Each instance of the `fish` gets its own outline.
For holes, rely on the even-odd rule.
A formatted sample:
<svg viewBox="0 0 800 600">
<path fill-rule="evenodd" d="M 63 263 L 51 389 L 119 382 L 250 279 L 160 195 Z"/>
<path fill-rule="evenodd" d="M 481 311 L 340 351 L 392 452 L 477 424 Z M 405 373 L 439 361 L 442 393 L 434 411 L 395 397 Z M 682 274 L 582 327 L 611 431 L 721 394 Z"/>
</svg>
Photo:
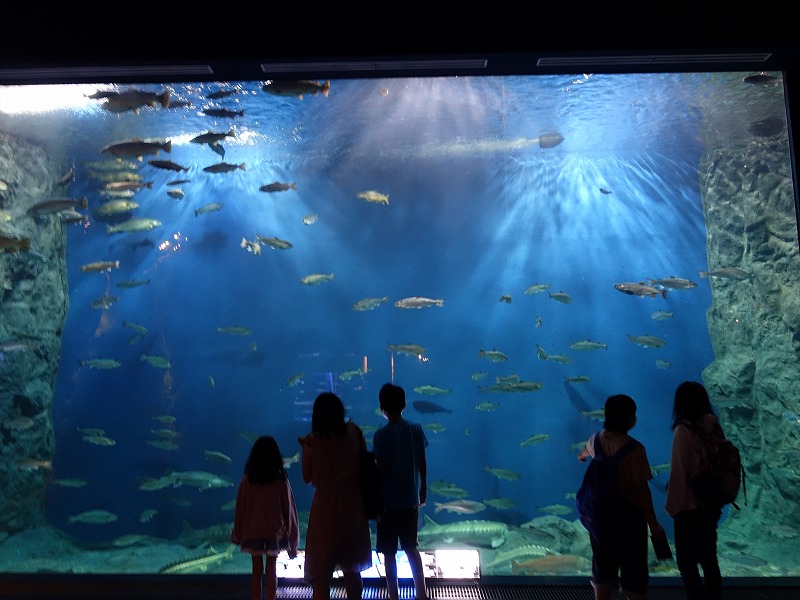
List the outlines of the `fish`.
<svg viewBox="0 0 800 600">
<path fill-rule="evenodd" d="M 427 414 L 434 413 L 452 413 L 451 410 L 432 402 L 419 400 L 411 403 L 414 409 L 421 413 Z"/>
<path fill-rule="evenodd" d="M 354 311 L 362 311 L 373 310 L 382 304 L 388 302 L 388 295 L 383 297 L 370 297 L 362 299 L 358 301 L 351 306 Z"/>
<path fill-rule="evenodd" d="M 81 488 L 87 486 L 87 482 L 85 479 L 75 478 L 63 478 L 59 479 L 54 479 L 53 483 L 62 487 L 71 488 Z"/>
<path fill-rule="evenodd" d="M 660 321 L 673 318 L 674 314 L 675 313 L 671 312 L 660 310 L 655 310 L 651 315 L 652 320 Z"/>
<path fill-rule="evenodd" d="M 132 211 L 140 206 L 138 202 L 131 200 L 117 199 L 107 201 L 96 208 L 92 213 L 96 216 L 108 216 Z"/>
<path fill-rule="evenodd" d="M 242 91 L 238 89 L 230 89 L 228 90 L 219 90 L 210 93 L 206 95 L 206 98 L 211 99 L 219 99 L 231 96 L 237 94 Z"/>
<path fill-rule="evenodd" d="M 483 471 L 491 474 L 499 479 L 511 481 L 517 480 L 521 479 L 521 475 L 517 472 L 508 469 L 497 467 L 492 467 L 484 466 Z"/>
<path fill-rule="evenodd" d="M 643 297 L 655 298 L 660 295 L 666 300 L 667 294 L 667 290 L 654 287 L 643 282 L 633 283 L 635 282 L 622 282 L 614 284 L 614 288 L 619 291 L 629 295 L 633 295 Z"/>
<path fill-rule="evenodd" d="M 336 378 L 341 381 L 349 381 L 355 377 L 365 375 L 365 371 L 361 368 L 357 369 L 350 370 L 340 373 Z"/>
<path fill-rule="evenodd" d="M 472 381 L 481 381 L 485 379 L 488 375 L 489 374 L 484 371 L 477 371 L 472 373 L 470 377 Z"/>
<path fill-rule="evenodd" d="M 612 192 L 601 187 L 599 190 L 602 194 L 607 195 L 613 194 L 612 193 Z"/>
<path fill-rule="evenodd" d="M 310 94 L 316 96 L 320 93 L 327 98 L 330 88 L 330 81 L 321 82 L 308 80 L 269 80 L 262 85 L 262 91 L 278 96 L 285 97 L 296 97 L 302 101 L 304 95 Z"/>
<path fill-rule="evenodd" d="M 85 366 L 92 369 L 107 370 L 119 368 L 121 364 L 119 360 L 107 358 L 95 358 L 93 359 L 83 359 L 78 361 L 79 366 Z"/>
<path fill-rule="evenodd" d="M 424 430 L 430 431 L 434 433 L 439 433 L 444 432 L 446 428 L 443 424 L 436 422 L 432 423 L 424 424 L 422 426 Z"/>
<path fill-rule="evenodd" d="M 517 546 L 507 551 L 495 555 L 492 560 L 481 565 L 483 569 L 489 569 L 508 562 L 526 557 L 542 557 L 555 554 L 555 553 L 545 546 L 534 544 L 524 544 L 526 545 Z M 485 499 L 484 502 L 489 503 Z"/>
<path fill-rule="evenodd" d="M 198 215 L 221 210 L 224 206 L 224 203 L 209 203 L 199 208 L 194 210 L 195 217 L 200 216 Z"/>
<path fill-rule="evenodd" d="M 509 510 L 513 509 L 516 505 L 515 501 L 509 498 L 498 497 L 500 498 L 483 499 L 482 502 L 488 506 L 500 510 Z"/>
<path fill-rule="evenodd" d="M 568 304 L 572 302 L 572 299 L 570 295 L 562 291 L 553 293 L 548 292 L 548 296 L 553 299 L 563 304 Z"/>
<path fill-rule="evenodd" d="M 148 522 L 158 514 L 158 511 L 155 509 L 145 509 L 140 513 L 139 520 L 140 523 L 144 523 Z"/>
<path fill-rule="evenodd" d="M 317 214 L 313 214 L 309 213 L 310 214 L 306 214 L 303 218 L 302 221 L 304 225 L 311 225 L 317 222 L 318 218 Z"/>
<path fill-rule="evenodd" d="M 476 410 L 479 410 L 483 412 L 492 412 L 496 410 L 500 407 L 501 404 L 488 401 L 484 401 L 476 404 L 475 406 Z"/>
<path fill-rule="evenodd" d="M 140 279 L 142 280 L 131 279 L 125 280 L 117 283 L 116 287 L 123 289 L 128 289 L 142 286 L 149 285 L 150 281 L 149 277 L 148 279 Z"/>
<path fill-rule="evenodd" d="M 209 108 L 205 108 L 200 111 L 205 115 L 220 118 L 233 118 L 237 117 L 244 116 L 244 110 L 234 110 L 222 107 L 223 108 L 215 108 L 211 107 Z"/>
<path fill-rule="evenodd" d="M 749 273 L 737 267 L 723 267 L 718 269 L 706 271 L 699 271 L 699 276 L 702 278 L 718 278 L 738 280 L 745 280 L 751 277 Z"/>
<path fill-rule="evenodd" d="M 762 85 L 771 84 L 780 80 L 776 77 L 762 72 L 754 75 L 750 75 L 743 77 L 743 82 L 753 85 Z"/>
<path fill-rule="evenodd" d="M 240 243 L 240 248 L 246 248 L 249 253 L 256 255 L 261 255 L 261 245 L 258 240 L 250 241 L 243 237 Z"/>
<path fill-rule="evenodd" d="M 145 361 L 155 367 L 165 369 L 169 369 L 171 366 L 169 360 L 164 357 L 160 355 L 156 355 L 140 354 L 140 361 Z"/>
<path fill-rule="evenodd" d="M 57 213 L 62 223 L 70 224 L 83 222 L 88 220 L 88 216 L 73 209 L 66 209 Z"/>
<path fill-rule="evenodd" d="M 658 285 L 670 289 L 691 289 L 697 287 L 697 283 L 685 278 L 670 276 L 671 277 L 656 279 L 652 279 L 648 278 L 649 283 L 652 287 Z"/>
<path fill-rule="evenodd" d="M 104 435 L 83 435 L 82 440 L 95 445 L 102 446 L 116 446 L 116 441 L 109 437 Z"/>
<path fill-rule="evenodd" d="M 661 359 L 656 359 L 655 363 L 656 367 L 663 370 L 670 369 L 672 364 L 668 361 Z"/>
<path fill-rule="evenodd" d="M 581 416 L 585 418 L 589 418 L 594 420 L 605 421 L 605 412 L 603 408 L 599 409 L 591 410 L 586 410 L 580 411 Z"/>
<path fill-rule="evenodd" d="M 181 435 L 173 429 L 166 428 L 154 429 L 150 428 L 150 432 L 157 436 L 161 438 L 172 439 L 179 437 Z"/>
<path fill-rule="evenodd" d="M 666 341 L 662 339 L 655 336 L 650 335 L 646 335 L 638 336 L 627 335 L 628 341 L 639 345 L 648 348 L 660 348 L 666 345 Z"/>
<path fill-rule="evenodd" d="M 101 509 L 92 509 L 69 517 L 68 520 L 70 524 L 76 523 L 91 524 L 107 524 L 117 520 L 118 516 L 112 512 Z"/>
<path fill-rule="evenodd" d="M 420 309 L 433 306 L 443 307 L 444 303 L 444 299 L 434 299 L 423 297 L 408 297 L 397 301 L 394 304 L 395 307 L 405 309 Z"/>
<path fill-rule="evenodd" d="M 447 502 L 434 502 L 435 514 L 444 511 L 460 514 L 475 514 L 486 509 L 486 505 L 480 502 L 464 499 L 460 499 Z"/>
<path fill-rule="evenodd" d="M 108 198 L 121 199 L 132 198 L 135 194 L 135 190 L 114 190 L 100 189 L 97 193 Z"/>
<path fill-rule="evenodd" d="M 542 292 L 550 289 L 550 283 L 537 283 L 529 286 L 524 290 L 524 294 L 530 295 Z"/>
<path fill-rule="evenodd" d="M 157 155 L 160 150 L 170 154 L 172 150 L 172 145 L 171 140 L 161 141 L 148 141 L 137 138 L 131 138 L 133 139 L 114 142 L 105 146 L 100 150 L 101 154 L 111 155 L 117 157 L 134 157 L 141 162 L 143 155 Z"/>
<path fill-rule="evenodd" d="M 45 470 L 52 471 L 52 460 L 43 460 L 31 458 L 23 458 L 16 461 L 16 467 L 21 470 L 28 471 L 34 471 Z"/>
<path fill-rule="evenodd" d="M 367 201 L 373 203 L 389 205 L 389 194 L 384 194 L 375 190 L 366 190 L 368 191 L 363 191 L 356 194 L 356 197 Z"/>
<path fill-rule="evenodd" d="M 221 327 L 216 327 L 216 331 L 217 333 L 233 335 L 246 336 L 251 335 L 252 331 L 250 328 L 241 326 L 225 326 Z"/>
<path fill-rule="evenodd" d="M 473 546 L 497 548 L 505 544 L 510 528 L 506 523 L 484 520 L 466 520 L 443 524 L 437 523 L 425 513 L 424 517 L 424 525 L 418 532 L 418 536 L 426 540 L 426 547 L 431 544 L 430 538 L 436 538 L 447 544 L 464 544 Z"/>
<path fill-rule="evenodd" d="M 414 391 L 420 394 L 427 395 L 444 395 L 451 394 L 453 390 L 430 385 L 423 385 L 414 388 Z"/>
<path fill-rule="evenodd" d="M 189 183 L 193 180 L 189 179 L 175 179 L 167 182 L 166 186 L 175 186 L 184 184 Z"/>
<path fill-rule="evenodd" d="M 563 142 L 564 138 L 561 134 L 555 133 L 548 133 L 540 135 L 537 139 L 540 148 L 545 149 L 554 147 L 558 145 Z"/>
<path fill-rule="evenodd" d="M 190 168 L 178 164 L 170 160 L 165 160 L 154 159 L 146 161 L 148 164 L 156 168 L 178 172 L 184 171 L 188 171 Z"/>
<path fill-rule="evenodd" d="M 25 431 L 33 427 L 35 421 L 30 417 L 22 415 L 6 420 L 1 424 L 7 429 L 15 431 Z"/>
<path fill-rule="evenodd" d="M 295 454 L 287 457 L 283 457 L 283 464 L 284 468 L 290 468 L 292 464 L 296 464 L 300 462 L 301 458 L 301 452 L 298 450 Z M 362 427 L 362 430 L 365 434 L 367 431 L 365 427 Z"/>
<path fill-rule="evenodd" d="M 113 261 L 96 261 L 91 263 L 85 264 L 80 267 L 80 270 L 84 272 L 110 272 L 114 268 L 119 269 L 120 262 L 118 259 Z"/>
<path fill-rule="evenodd" d="M 260 186 L 259 189 L 260 191 L 270 193 L 276 192 L 287 191 L 291 189 L 296 190 L 297 188 L 296 183 L 284 183 L 277 181 L 269 184 Z"/>
<path fill-rule="evenodd" d="M 148 331 L 147 327 L 134 322 L 126 321 L 122 323 L 123 326 L 131 329 L 138 333 L 143 335 L 147 333 Z"/>
<path fill-rule="evenodd" d="M 120 191 L 131 190 L 136 191 L 143 188 L 153 189 L 153 181 L 112 181 L 106 183 L 102 189 L 109 190 Z"/>
<path fill-rule="evenodd" d="M 35 215 L 54 214 L 67 209 L 78 207 L 83 210 L 88 209 L 88 198 L 85 196 L 81 198 L 63 197 L 52 197 L 46 200 L 36 203 L 29 208 L 29 212 Z"/>
<path fill-rule="evenodd" d="M 499 299 L 499 302 L 503 302 L 510 303 L 512 302 L 512 297 L 509 295 L 501 295 Z"/>
<path fill-rule="evenodd" d="M 305 376 L 305 372 L 300 372 L 290 377 L 285 383 L 285 387 L 289 388 L 294 387 L 303 380 Z"/>
<path fill-rule="evenodd" d="M 210 131 L 204 134 L 198 135 L 190 140 L 191 143 L 205 144 L 212 145 L 217 144 L 229 137 L 236 137 L 234 129 L 231 129 L 227 132 L 214 132 Z"/>
<path fill-rule="evenodd" d="M 329 274 L 311 274 L 304 277 L 299 282 L 304 285 L 315 285 L 329 281 L 334 280 L 334 272 Z"/>
<path fill-rule="evenodd" d="M 177 420 L 175 416 L 169 415 L 157 415 L 152 417 L 152 419 L 163 423 L 173 423 Z"/>
<path fill-rule="evenodd" d="M 30 238 L 19 238 L 0 234 L 0 250 L 12 252 L 17 252 L 21 251 L 28 252 L 30 249 Z"/>
<path fill-rule="evenodd" d="M 108 234 L 119 233 L 148 231 L 162 225 L 162 222 L 158 220 L 150 218 L 132 218 L 116 225 L 108 225 L 106 229 Z"/>
<path fill-rule="evenodd" d="M 582 375 L 576 376 L 569 376 L 564 378 L 564 383 L 589 383 L 590 380 L 588 376 Z"/>
<path fill-rule="evenodd" d="M 289 242 L 285 240 L 276 237 L 267 237 L 256 235 L 256 239 L 263 244 L 273 249 L 279 249 L 283 250 L 290 249 L 294 246 Z"/>
<path fill-rule="evenodd" d="M 63 176 L 57 181 L 57 185 L 63 186 L 67 185 L 75 180 L 75 165 L 73 164 L 67 171 L 64 176 Z"/>
<path fill-rule="evenodd" d="M 127 182 L 143 181 L 145 177 L 134 171 L 122 170 L 120 171 L 105 171 L 97 173 L 93 172 L 88 173 L 90 177 L 105 183 L 112 182 L 129 181 Z"/>
<path fill-rule="evenodd" d="M 232 461 L 231 457 L 219 451 L 209 450 L 204 450 L 204 452 L 206 459 L 219 464 L 230 464 Z"/>
<path fill-rule="evenodd" d="M 97 299 L 90 302 L 90 307 L 96 309 L 106 309 L 110 307 L 119 300 L 119 296 L 105 294 L 101 297 Z"/>
<path fill-rule="evenodd" d="M 512 560 L 512 575 L 568 575 L 580 572 L 585 572 L 591 568 L 591 561 L 583 556 L 568 554 L 560 554 L 533 558 L 524 561 Z"/>
<path fill-rule="evenodd" d="M 602 343 L 585 339 L 573 343 L 569 346 L 572 350 L 581 351 L 586 351 L 602 349 L 608 349 L 608 343 Z"/>
<path fill-rule="evenodd" d="M 214 173 L 225 173 L 237 170 L 237 169 L 246 170 L 244 163 L 238 164 L 239 165 L 221 162 L 203 168 L 203 171 Z"/>
<path fill-rule="evenodd" d="M 169 478 L 173 483 L 173 487 L 189 486 L 198 488 L 201 491 L 211 489 L 234 487 L 234 482 L 223 476 L 216 475 L 212 473 L 204 471 L 174 471 L 169 474 Z"/>
<path fill-rule="evenodd" d="M 478 356 L 480 358 L 484 357 L 493 362 L 501 362 L 506 361 L 508 357 L 505 353 L 495 350 L 486 350 L 480 349 Z"/>
<path fill-rule="evenodd" d="M 418 357 L 426 353 L 427 349 L 417 344 L 387 344 L 387 352 L 395 352 L 399 354 L 404 354 Z"/>
<path fill-rule="evenodd" d="M 217 552 L 211 547 L 206 555 L 199 557 L 181 560 L 166 565 L 159 570 L 159 574 L 187 573 L 185 572 L 199 571 L 203 572 L 207 571 L 210 566 L 232 558 L 236 545 L 230 544 L 225 551 Z"/>
<path fill-rule="evenodd" d="M 146 440 L 147 444 L 162 450 L 170 451 L 174 451 L 179 449 L 178 444 L 169 440 L 157 439 L 155 440 Z M 163 487 L 167 487 L 168 485 L 172 485 L 172 481 L 167 481 L 165 485 L 158 489 L 163 489 Z M 140 489 L 146 489 L 142 488 L 140 485 Z"/>
<path fill-rule="evenodd" d="M 145 534 L 127 534 L 114 538 L 111 543 L 113 547 L 124 548 L 140 544 L 153 544 L 166 542 L 166 540 Z"/>
<path fill-rule="evenodd" d="M 167 195 L 177 200 L 181 200 L 186 196 L 182 189 L 178 188 L 172 188 L 167 190 Z"/>
<path fill-rule="evenodd" d="M 114 172 L 129 171 L 137 169 L 138 165 L 135 161 L 123 160 L 119 158 L 114 158 L 112 159 L 106 159 L 98 161 L 89 161 L 83 163 L 86 168 L 92 171 L 105 172 Z"/>
<path fill-rule="evenodd" d="M 527 438 L 520 443 L 520 447 L 524 447 L 537 445 L 545 442 L 551 440 L 551 435 L 544 433 L 535 434 Z"/>
<path fill-rule="evenodd" d="M 514 393 L 520 393 L 537 391 L 543 388 L 543 382 L 535 381 L 511 381 L 509 382 L 500 382 L 489 386 L 479 387 L 478 389 L 479 393 L 491 392 Z"/>
<path fill-rule="evenodd" d="M 428 488 L 432 493 L 443 496 L 453 498 L 463 498 L 469 495 L 467 491 L 453 483 L 442 480 L 438 480 L 428 484 Z"/>
<path fill-rule="evenodd" d="M 551 515 L 558 516 L 564 516 L 572 513 L 574 509 L 571 507 L 561 504 L 552 504 L 550 505 L 542 506 L 538 507 L 539 512 Z"/>
<path fill-rule="evenodd" d="M 109 112 L 120 113 L 130 111 L 139 115 L 139 108 L 146 106 L 155 107 L 160 105 L 164 108 L 169 108 L 170 96 L 169 91 L 165 91 L 161 93 L 156 93 L 135 89 L 130 89 L 122 92 L 104 92 L 105 103 L 101 104 L 101 108 Z"/>
</svg>

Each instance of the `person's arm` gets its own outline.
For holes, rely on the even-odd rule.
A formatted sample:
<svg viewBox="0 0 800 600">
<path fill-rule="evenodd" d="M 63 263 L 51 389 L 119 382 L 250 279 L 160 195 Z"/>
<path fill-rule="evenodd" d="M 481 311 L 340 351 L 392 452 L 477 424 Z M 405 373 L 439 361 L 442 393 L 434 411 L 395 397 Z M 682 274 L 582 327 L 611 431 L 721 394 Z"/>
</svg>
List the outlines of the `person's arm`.
<svg viewBox="0 0 800 600">
<path fill-rule="evenodd" d="M 301 466 L 303 479 L 306 484 L 311 483 L 312 479 L 312 461 L 313 449 L 312 436 L 308 435 L 297 439 L 302 449 Z"/>
<path fill-rule="evenodd" d="M 420 507 L 425 506 L 427 497 L 427 464 L 425 448 L 423 444 L 418 456 L 418 465 L 420 476 L 420 488 L 419 495 Z"/>
</svg>

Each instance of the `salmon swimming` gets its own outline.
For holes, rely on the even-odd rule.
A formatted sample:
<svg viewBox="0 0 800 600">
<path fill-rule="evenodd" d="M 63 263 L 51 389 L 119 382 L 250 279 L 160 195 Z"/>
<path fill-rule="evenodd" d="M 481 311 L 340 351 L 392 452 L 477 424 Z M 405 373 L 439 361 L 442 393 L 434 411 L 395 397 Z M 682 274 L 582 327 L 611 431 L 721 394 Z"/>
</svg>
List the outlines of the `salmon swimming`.
<svg viewBox="0 0 800 600">
<path fill-rule="evenodd" d="M 82 265 L 80 268 L 81 271 L 86 272 L 110 272 L 114 268 L 119 269 L 120 261 L 116 260 L 114 261 L 98 261 Z"/>
<path fill-rule="evenodd" d="M 237 169 L 246 170 L 244 162 L 238 165 L 221 162 L 203 168 L 203 171 L 214 173 L 225 173 L 233 171 Z"/>
<path fill-rule="evenodd" d="M 270 193 L 275 192 L 286 191 L 290 189 L 297 189 L 296 183 L 284 183 L 277 181 L 272 183 L 264 185 L 259 188 L 260 191 Z"/>
<path fill-rule="evenodd" d="M 394 304 L 395 307 L 405 309 L 420 309 L 433 306 L 443 307 L 444 303 L 444 299 L 434 299 L 423 297 L 408 297 L 397 301 Z"/>
<path fill-rule="evenodd" d="M 614 288 L 623 293 L 637 296 L 655 298 L 660 295 L 666 300 L 667 294 L 667 290 L 648 285 L 643 282 L 633 283 L 635 282 L 623 282 L 614 284 Z"/>
<path fill-rule="evenodd" d="M 647 279 L 652 287 L 657 285 L 665 288 L 674 289 L 691 289 L 697 287 L 697 283 L 685 278 L 670 276 L 670 277 L 658 279 Z"/>
<path fill-rule="evenodd" d="M 244 110 L 239 110 L 239 111 L 223 108 L 207 108 L 202 110 L 202 113 L 207 116 L 222 118 L 233 118 L 239 116 L 244 116 Z"/>
<path fill-rule="evenodd" d="M 189 169 L 174 162 L 169 160 L 157 160 L 147 160 L 148 164 L 157 168 L 178 172 L 183 171 L 188 171 Z"/>
<path fill-rule="evenodd" d="M 160 150 L 171 154 L 172 147 L 171 140 L 161 141 L 148 141 L 137 138 L 112 143 L 105 146 L 100 150 L 101 154 L 105 154 L 117 157 L 133 157 L 141 161 L 143 156 L 153 154 L 157 155 Z"/>
<path fill-rule="evenodd" d="M 34 214 L 38 215 L 47 214 L 54 214 L 78 206 L 83 210 L 88 209 L 88 198 L 85 196 L 81 198 L 61 197 L 53 197 L 41 202 L 37 203 L 30 207 L 29 211 Z"/>
<path fill-rule="evenodd" d="M 227 132 L 214 132 L 210 131 L 204 134 L 199 135 L 191 139 L 190 142 L 193 143 L 213 145 L 225 140 L 225 138 L 231 137 L 235 137 L 235 131 L 231 129 Z"/>
<path fill-rule="evenodd" d="M 278 96 L 289 97 L 296 97 L 302 101 L 304 95 L 308 94 L 316 96 L 320 93 L 327 98 L 330 88 L 330 81 L 321 84 L 317 81 L 303 80 L 271 80 L 266 82 L 262 86 L 262 91 Z"/>
<path fill-rule="evenodd" d="M 0 250 L 12 252 L 23 251 L 27 252 L 30 248 L 30 238 L 18 238 L 0 234 Z"/>
<path fill-rule="evenodd" d="M 130 89 L 125 91 L 117 93 L 111 92 L 104 92 L 104 97 L 106 101 L 100 107 L 110 112 L 119 113 L 130 111 L 138 114 L 140 108 L 146 106 L 155 107 L 160 105 L 164 108 L 168 108 L 170 104 L 170 95 L 168 90 L 161 93 L 156 93 L 135 89 Z"/>
</svg>

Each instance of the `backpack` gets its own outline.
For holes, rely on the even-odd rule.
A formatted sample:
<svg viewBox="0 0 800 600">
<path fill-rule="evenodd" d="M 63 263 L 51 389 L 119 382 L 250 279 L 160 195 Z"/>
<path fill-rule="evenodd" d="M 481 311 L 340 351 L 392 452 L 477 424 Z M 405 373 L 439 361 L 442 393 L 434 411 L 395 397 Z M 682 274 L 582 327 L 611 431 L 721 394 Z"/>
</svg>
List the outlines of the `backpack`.
<svg viewBox="0 0 800 600">
<path fill-rule="evenodd" d="M 606 456 L 603 451 L 598 432 L 594 439 L 594 446 L 595 454 L 587 467 L 580 487 L 576 495 L 576 506 L 580 522 L 595 539 L 602 540 L 611 537 L 616 530 L 617 508 L 619 501 L 617 494 L 617 477 L 619 465 L 623 458 L 633 449 L 642 444 L 633 439 L 623 446 L 612 456 Z"/>
<path fill-rule="evenodd" d="M 691 423 L 684 424 L 701 439 L 700 454 L 700 465 L 697 475 L 690 480 L 689 484 L 699 503 L 704 506 L 721 508 L 729 503 L 736 509 L 740 510 L 739 505 L 735 502 L 741 486 L 746 504 L 745 472 L 742 464 L 740 451 L 730 440 L 726 438 L 720 425 L 716 423 L 710 433 Z"/>
</svg>

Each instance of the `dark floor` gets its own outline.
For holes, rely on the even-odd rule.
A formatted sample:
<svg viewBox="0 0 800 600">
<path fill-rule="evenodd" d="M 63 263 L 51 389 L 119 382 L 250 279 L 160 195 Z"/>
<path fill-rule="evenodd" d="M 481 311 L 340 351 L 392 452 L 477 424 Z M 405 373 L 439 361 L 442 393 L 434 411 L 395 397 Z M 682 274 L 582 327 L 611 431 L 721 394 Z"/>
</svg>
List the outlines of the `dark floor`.
<svg viewBox="0 0 800 600">
<path fill-rule="evenodd" d="M 110 600 L 130 599 L 145 600 L 250 600 L 249 576 L 238 576 L 219 578 L 208 576 L 178 576 L 164 579 L 104 577 L 74 578 L 53 578 L 43 575 L 38 579 L 6 577 L 0 578 L 0 598 L 16 598 L 30 600 L 75 600 L 79 599 Z M 521 584 L 499 581 L 451 582 L 436 580 L 429 582 L 429 595 L 432 600 L 594 600 L 591 586 L 580 578 L 549 579 L 543 578 L 539 581 Z M 790 580 L 756 580 L 726 581 L 722 600 L 800 600 L 800 581 L 794 578 Z M 648 596 L 649 600 L 686 600 L 679 580 L 660 578 L 650 586 Z M 279 583 L 278 600 L 306 600 L 311 598 L 311 588 L 292 580 Z M 388 598 L 381 580 L 365 580 L 363 600 L 383 600 Z M 345 599 L 344 589 L 335 584 L 331 591 L 332 600 Z M 413 587 L 402 587 L 400 600 L 414 600 Z M 615 591 L 614 600 L 623 600 L 622 596 Z"/>
</svg>

